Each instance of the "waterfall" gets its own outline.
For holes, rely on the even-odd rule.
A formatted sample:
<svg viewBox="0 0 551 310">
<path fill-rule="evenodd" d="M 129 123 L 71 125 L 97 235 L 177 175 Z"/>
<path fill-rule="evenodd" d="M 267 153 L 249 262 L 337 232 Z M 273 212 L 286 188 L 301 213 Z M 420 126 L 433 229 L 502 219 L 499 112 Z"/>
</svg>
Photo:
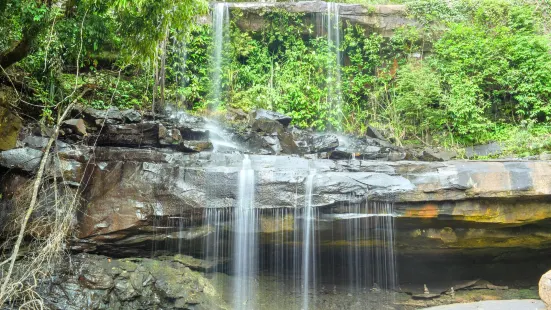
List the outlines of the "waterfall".
<svg viewBox="0 0 551 310">
<path fill-rule="evenodd" d="M 215 3 L 214 6 L 212 19 L 213 23 L 213 51 L 212 72 L 211 97 L 214 102 L 215 108 L 220 104 L 222 87 L 222 68 L 224 60 L 224 55 L 223 50 L 229 39 L 228 29 L 229 31 L 229 11 L 227 3 Z"/>
<path fill-rule="evenodd" d="M 328 62 L 327 75 L 328 100 L 333 106 L 339 120 L 342 116 L 342 106 L 341 75 L 342 57 L 340 48 L 341 42 L 340 13 L 340 3 L 333 3 L 329 2 L 327 5 L 326 21 L 328 45 L 328 51 L 330 56 L 331 56 Z"/>
<path fill-rule="evenodd" d="M 233 252 L 232 257 L 235 276 L 233 286 L 233 303 L 234 309 L 255 309 L 255 287 L 254 278 L 257 274 L 258 268 L 258 247 L 259 247 L 257 235 L 258 221 L 258 212 L 254 209 L 255 173 L 252 168 L 251 161 L 248 155 L 244 155 L 243 164 L 242 168 L 239 174 L 238 204 L 234 212 L 234 233 Z"/>
<path fill-rule="evenodd" d="M 310 283 L 315 290 L 315 265 L 316 260 L 315 249 L 315 241 L 314 209 L 312 205 L 313 186 L 316 169 L 311 169 L 306 179 L 305 188 L 305 202 L 303 214 L 303 219 L 304 223 L 303 228 L 303 245 L 302 254 L 303 258 L 302 263 L 302 277 L 303 299 L 303 310 L 307 310 L 309 307 L 309 303 Z"/>
</svg>

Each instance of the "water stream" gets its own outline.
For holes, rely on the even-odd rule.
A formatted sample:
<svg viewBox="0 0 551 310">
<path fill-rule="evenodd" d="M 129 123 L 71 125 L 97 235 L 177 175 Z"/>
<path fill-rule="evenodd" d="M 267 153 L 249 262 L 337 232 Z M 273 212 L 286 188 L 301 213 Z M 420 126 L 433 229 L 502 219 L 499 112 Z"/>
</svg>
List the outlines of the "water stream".
<svg viewBox="0 0 551 310">
<path fill-rule="evenodd" d="M 328 49 L 330 56 L 328 63 L 327 75 L 328 95 L 328 100 L 334 107 L 338 117 L 342 117 L 342 112 L 341 69 L 342 65 L 341 42 L 340 4 L 329 2 L 327 3 L 326 26 L 328 45 Z"/>
<path fill-rule="evenodd" d="M 314 246 L 315 242 L 314 209 L 312 205 L 312 200 L 314 185 L 314 178 L 316 174 L 316 169 L 311 169 L 306 179 L 305 188 L 305 202 L 303 214 L 303 247 L 302 251 L 303 255 L 302 268 L 303 286 L 303 304 L 302 309 L 305 310 L 309 309 L 310 289 L 311 287 L 315 288 L 315 259 L 316 259 Z"/>
<path fill-rule="evenodd" d="M 244 155 L 243 165 L 239 175 L 238 204 L 234 212 L 233 226 L 234 232 L 234 240 L 233 244 L 234 250 L 232 254 L 234 278 L 233 287 L 234 292 L 233 297 L 233 303 L 234 309 L 255 309 L 255 278 L 258 272 L 258 211 L 254 208 L 255 176 L 255 172 L 252 167 L 251 161 L 248 155 Z"/>
<path fill-rule="evenodd" d="M 213 56 L 212 67 L 211 96 L 214 103 L 214 108 L 220 104 L 222 87 L 222 75 L 224 59 L 224 48 L 229 39 L 229 11 L 227 3 L 215 3 L 212 14 L 213 34 Z"/>
</svg>

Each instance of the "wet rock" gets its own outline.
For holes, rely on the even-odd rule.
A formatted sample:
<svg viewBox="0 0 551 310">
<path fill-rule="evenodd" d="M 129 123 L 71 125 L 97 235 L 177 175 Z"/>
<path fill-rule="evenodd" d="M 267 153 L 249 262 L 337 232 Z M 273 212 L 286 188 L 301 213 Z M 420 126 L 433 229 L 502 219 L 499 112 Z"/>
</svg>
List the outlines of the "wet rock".
<svg viewBox="0 0 551 310">
<path fill-rule="evenodd" d="M 547 271 L 541 278 L 538 285 L 539 289 L 539 295 L 542 301 L 549 307 L 551 307 L 551 271 Z"/>
<path fill-rule="evenodd" d="M 382 135 L 378 129 L 370 125 L 367 126 L 367 131 L 366 135 L 369 137 L 378 139 L 382 140 L 386 140 L 384 136 Z"/>
<path fill-rule="evenodd" d="M 18 169 L 29 172 L 34 172 L 38 168 L 43 154 L 42 151 L 26 147 L 23 148 L 13 149 L 1 152 L 0 153 L 0 166 L 11 169 Z"/>
<path fill-rule="evenodd" d="M 335 149 L 339 146 L 339 140 L 337 136 L 329 134 L 325 135 L 321 135 L 314 137 L 312 142 L 311 151 L 317 153 L 322 152 L 331 151 Z"/>
<path fill-rule="evenodd" d="M 138 123 L 142 121 L 142 115 L 137 111 L 133 109 L 126 109 L 128 110 L 123 110 L 121 113 L 123 118 L 126 123 Z"/>
<path fill-rule="evenodd" d="M 257 109 L 251 113 L 251 122 L 260 120 L 264 119 L 265 120 L 271 120 L 276 121 L 283 125 L 285 127 L 289 125 L 292 120 L 292 118 L 286 115 L 276 112 L 266 110 L 262 109 Z"/>
<path fill-rule="evenodd" d="M 75 133 L 81 136 L 85 136 L 87 133 L 86 127 L 85 123 L 83 119 L 70 119 L 63 122 L 63 127 L 68 128 L 69 128 Z"/>
</svg>

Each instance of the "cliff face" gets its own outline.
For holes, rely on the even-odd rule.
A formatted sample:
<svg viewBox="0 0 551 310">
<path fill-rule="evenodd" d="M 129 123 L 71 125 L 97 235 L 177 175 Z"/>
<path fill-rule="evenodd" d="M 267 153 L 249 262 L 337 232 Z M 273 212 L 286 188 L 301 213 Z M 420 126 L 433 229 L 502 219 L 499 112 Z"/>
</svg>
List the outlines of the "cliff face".
<svg viewBox="0 0 551 310">
<path fill-rule="evenodd" d="M 237 24 L 242 30 L 254 32 L 262 29 L 266 25 L 267 21 L 265 17 L 266 13 L 276 11 L 285 11 L 291 13 L 299 13 L 304 15 L 303 19 L 304 25 L 315 26 L 321 23 L 321 17 L 328 12 L 328 3 L 321 1 L 302 1 L 298 2 L 288 2 L 284 3 L 268 2 L 251 2 L 227 3 L 230 13 L 239 11 L 243 14 L 242 18 L 237 19 Z M 415 21 L 407 16 L 406 7 L 403 5 L 370 5 L 348 4 L 338 4 L 338 10 L 340 17 L 343 22 L 349 22 L 354 25 L 359 25 L 371 33 L 378 33 L 385 37 L 390 37 L 398 27 L 409 25 L 414 26 L 418 25 Z M 210 22 L 207 17 L 203 22 Z"/>
<path fill-rule="evenodd" d="M 247 149 L 258 154 L 280 155 L 250 155 L 255 175 L 255 205 L 265 223 L 272 221 L 270 210 L 303 208 L 305 181 L 312 168 L 316 171 L 313 181 L 313 204 L 319 211 L 319 216 L 331 218 L 334 226 L 346 223 L 340 215 L 351 211 L 346 206 L 367 206 L 373 201 L 393 203 L 397 227 L 397 247 L 404 253 L 416 254 L 440 253 L 444 248 L 450 253 L 495 253 L 528 249 L 540 251 L 551 249 L 551 233 L 543 224 L 551 219 L 551 163 L 547 161 L 407 161 L 402 159 L 415 157 L 411 150 L 401 149 L 379 139 L 366 137 L 346 137 L 330 134 L 319 134 L 288 127 L 289 120 L 276 115 L 251 115 L 247 125 L 239 129 L 219 129 L 206 120 L 184 114 L 155 120 L 123 117 L 132 111 L 75 111 L 83 116 L 87 136 L 79 134 L 70 121 L 66 124 L 63 140 L 57 143 L 59 157 L 53 163 L 61 169 L 64 182 L 81 188 L 82 203 L 78 216 L 78 237 L 72 245 L 75 250 L 97 251 L 114 255 L 140 254 L 150 243 L 178 239 L 189 241 L 191 251 L 199 251 L 203 238 L 213 231 L 203 220 L 205 209 L 220 208 L 230 211 L 237 204 L 238 180 L 244 156 L 235 151 Z M 24 176 L 35 171 L 46 137 L 28 136 L 18 144 L 24 147 L 0 152 L 1 165 L 12 170 L 3 180 L 4 197 L 8 198 Z M 274 234 L 273 225 L 265 224 L 261 230 L 265 234 Z M 327 245 L 345 244 L 344 239 Z M 158 227 L 163 227 L 163 234 L 158 234 Z M 290 213 L 288 220 L 295 221 Z"/>
</svg>

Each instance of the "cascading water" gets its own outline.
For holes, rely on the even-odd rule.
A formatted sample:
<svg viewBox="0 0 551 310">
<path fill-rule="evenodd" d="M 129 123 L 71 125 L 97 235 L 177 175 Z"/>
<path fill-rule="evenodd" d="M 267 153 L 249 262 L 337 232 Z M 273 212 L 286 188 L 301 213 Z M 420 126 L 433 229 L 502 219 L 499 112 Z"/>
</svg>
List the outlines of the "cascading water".
<svg viewBox="0 0 551 310">
<path fill-rule="evenodd" d="M 340 4 L 328 2 L 327 4 L 326 23 L 326 28 L 328 43 L 328 50 L 330 57 L 328 62 L 327 75 L 328 100 L 334 107 L 338 117 L 342 117 L 342 102 L 341 79 L 341 75 L 342 57 L 340 48 L 341 42 L 340 11 Z"/>
<path fill-rule="evenodd" d="M 213 50 L 212 73 L 211 96 L 215 106 L 219 105 L 221 99 L 222 83 L 222 70 L 224 59 L 224 52 L 223 54 L 224 47 L 229 39 L 228 31 L 229 27 L 229 11 L 227 3 L 215 3 L 214 6 L 212 15 L 213 27 Z"/>
<path fill-rule="evenodd" d="M 305 202 L 303 214 L 303 245 L 302 254 L 303 258 L 302 263 L 302 277 L 303 299 L 303 304 L 302 309 L 305 310 L 309 309 L 310 287 L 312 283 L 312 288 L 315 288 L 315 263 L 316 259 L 314 247 L 316 239 L 315 236 L 315 229 L 314 222 L 315 218 L 314 209 L 312 205 L 312 198 L 314 186 L 314 178 L 316 173 L 316 169 L 311 169 L 306 179 L 305 188 Z"/>
<path fill-rule="evenodd" d="M 234 232 L 233 253 L 232 254 L 234 278 L 233 285 L 233 305 L 234 309 L 256 309 L 255 304 L 256 300 L 255 291 L 255 281 L 258 271 L 258 247 L 259 247 L 257 234 L 258 230 L 258 211 L 254 209 L 255 175 L 249 155 L 244 155 L 243 164 L 242 168 L 239 174 L 239 180 L 238 203 L 234 211 L 234 220 L 233 218 Z"/>
</svg>

